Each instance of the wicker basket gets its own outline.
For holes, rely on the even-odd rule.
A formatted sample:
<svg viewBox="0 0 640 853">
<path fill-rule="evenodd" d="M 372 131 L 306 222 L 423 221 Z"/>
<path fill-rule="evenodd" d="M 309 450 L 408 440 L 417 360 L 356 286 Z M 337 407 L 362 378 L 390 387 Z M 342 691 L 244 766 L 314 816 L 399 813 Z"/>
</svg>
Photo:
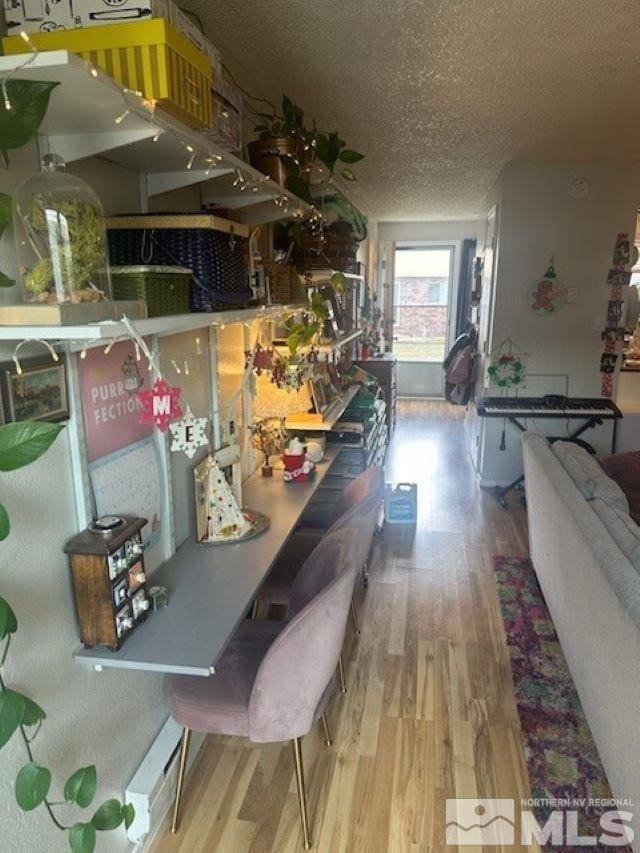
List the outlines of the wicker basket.
<svg viewBox="0 0 640 853">
<path fill-rule="evenodd" d="M 188 267 L 193 272 L 189 306 L 192 311 L 209 311 L 245 306 L 252 303 L 253 295 L 249 286 L 248 267 L 248 226 L 206 214 L 172 214 L 132 215 L 106 218 L 111 261 L 114 265 L 151 264 Z"/>
<path fill-rule="evenodd" d="M 184 267 L 136 265 L 137 266 L 115 266 L 111 268 L 114 299 L 143 299 L 147 306 L 149 317 L 188 313 L 192 271 Z"/>
</svg>

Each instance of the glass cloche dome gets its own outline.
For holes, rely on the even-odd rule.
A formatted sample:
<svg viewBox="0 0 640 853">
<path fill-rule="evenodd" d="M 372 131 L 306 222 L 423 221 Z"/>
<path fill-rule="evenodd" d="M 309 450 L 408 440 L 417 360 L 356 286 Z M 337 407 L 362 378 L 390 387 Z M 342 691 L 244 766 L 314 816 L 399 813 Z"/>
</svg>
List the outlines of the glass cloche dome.
<svg viewBox="0 0 640 853">
<path fill-rule="evenodd" d="M 24 300 L 28 302 L 49 303 L 69 302 L 74 303 L 95 302 L 111 298 L 111 285 L 109 271 L 104 214 L 101 202 L 91 187 L 81 179 L 65 172 L 65 162 L 56 155 L 46 155 L 42 162 L 42 171 L 26 179 L 15 191 L 13 199 L 13 217 L 18 265 L 23 285 Z"/>
</svg>

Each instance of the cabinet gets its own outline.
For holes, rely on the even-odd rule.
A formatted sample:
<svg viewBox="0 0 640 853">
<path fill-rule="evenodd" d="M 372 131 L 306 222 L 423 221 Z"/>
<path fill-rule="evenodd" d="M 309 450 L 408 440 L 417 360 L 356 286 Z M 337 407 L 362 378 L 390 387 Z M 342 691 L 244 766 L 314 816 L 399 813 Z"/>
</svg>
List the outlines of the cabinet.
<svg viewBox="0 0 640 853">
<path fill-rule="evenodd" d="M 388 437 L 390 438 L 396 423 L 396 357 L 391 353 L 387 353 L 382 356 L 364 360 L 360 360 L 353 362 L 378 379 L 386 404 L 386 422 L 388 430 Z"/>
</svg>

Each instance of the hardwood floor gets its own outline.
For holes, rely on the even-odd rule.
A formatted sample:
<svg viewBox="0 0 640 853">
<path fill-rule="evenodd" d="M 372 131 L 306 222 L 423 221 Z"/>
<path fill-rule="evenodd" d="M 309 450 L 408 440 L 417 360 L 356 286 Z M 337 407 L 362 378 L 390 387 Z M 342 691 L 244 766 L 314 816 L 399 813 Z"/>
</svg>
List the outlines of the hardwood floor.
<svg viewBox="0 0 640 853">
<path fill-rule="evenodd" d="M 389 528 L 375 548 L 370 587 L 360 594 L 361 637 L 349 640 L 347 655 L 348 694 L 336 694 L 328 712 L 334 743 L 326 749 L 319 728 L 304 739 L 304 756 L 314 850 L 324 853 L 422 853 L 445 850 L 445 802 L 448 797 L 528 797 L 526 774 L 505 643 L 491 565 L 492 554 L 524 555 L 528 552 L 525 513 L 516 498 L 507 513 L 476 486 L 464 434 L 464 409 L 439 402 L 400 401 L 398 423 L 387 470 L 387 480 L 419 482 L 419 517 L 414 536 Z M 173 838 L 166 830 L 154 848 L 155 853 L 245 853 L 286 853 L 302 849 L 290 745 L 253 745 L 242 739 L 209 737 L 186 788 L 181 832 Z"/>
</svg>

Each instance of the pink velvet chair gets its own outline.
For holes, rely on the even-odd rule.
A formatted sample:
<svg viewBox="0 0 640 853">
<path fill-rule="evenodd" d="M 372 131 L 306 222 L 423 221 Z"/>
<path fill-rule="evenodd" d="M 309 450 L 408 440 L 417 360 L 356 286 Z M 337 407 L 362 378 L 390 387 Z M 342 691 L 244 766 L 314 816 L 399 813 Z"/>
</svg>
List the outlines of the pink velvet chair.
<svg viewBox="0 0 640 853">
<path fill-rule="evenodd" d="M 245 620 L 231 640 L 211 677 L 174 676 L 168 679 L 168 696 L 171 715 L 183 728 L 179 771 L 172 825 L 173 833 L 177 830 L 191 730 L 215 734 L 244 736 L 255 742 L 292 741 L 304 846 L 305 850 L 311 847 L 308 823 L 301 748 L 301 739 L 321 717 L 328 737 L 324 712 L 331 693 L 331 683 L 342 647 L 357 564 L 354 559 L 358 538 L 356 529 L 345 528 L 324 538 L 303 565 L 291 590 L 287 622 Z"/>
<path fill-rule="evenodd" d="M 296 532 L 288 542 L 259 592 L 258 602 L 262 603 L 284 605 L 288 603 L 295 578 L 304 561 L 318 544 L 323 536 L 345 527 L 357 525 L 359 532 L 359 541 L 355 559 L 360 567 L 365 571 L 378 518 L 380 508 L 384 495 L 384 478 L 382 470 L 379 466 L 372 466 L 361 474 L 345 488 L 336 504 L 336 512 L 333 523 L 325 535 L 321 530 L 312 529 Z M 355 635 L 359 634 L 356 613 L 352 602 L 351 613 Z"/>
</svg>

